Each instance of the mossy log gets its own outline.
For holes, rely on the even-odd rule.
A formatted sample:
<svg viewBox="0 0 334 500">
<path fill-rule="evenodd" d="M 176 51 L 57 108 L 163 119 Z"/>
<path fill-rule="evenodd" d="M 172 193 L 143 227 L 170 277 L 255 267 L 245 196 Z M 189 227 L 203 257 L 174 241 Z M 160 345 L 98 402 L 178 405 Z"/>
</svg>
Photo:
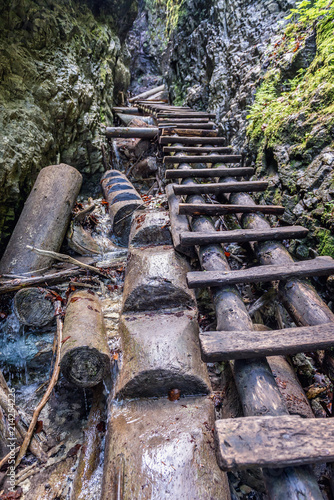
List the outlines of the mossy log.
<svg viewBox="0 0 334 500">
<path fill-rule="evenodd" d="M 64 238 L 74 204 L 81 187 L 82 175 L 74 168 L 65 164 L 47 166 L 41 170 L 21 214 L 5 252 L 0 262 L 0 274 L 18 274 L 35 272 L 49 267 L 54 260 L 50 257 L 39 255 L 27 248 L 27 245 L 51 251 L 59 251 Z"/>
<path fill-rule="evenodd" d="M 90 290 L 81 290 L 75 292 L 70 296 L 65 316 L 63 332 L 63 340 L 60 365 L 64 376 L 71 382 L 80 387 L 91 387 L 95 386 L 109 376 L 110 370 L 110 355 L 100 301 L 98 297 Z"/>
</svg>

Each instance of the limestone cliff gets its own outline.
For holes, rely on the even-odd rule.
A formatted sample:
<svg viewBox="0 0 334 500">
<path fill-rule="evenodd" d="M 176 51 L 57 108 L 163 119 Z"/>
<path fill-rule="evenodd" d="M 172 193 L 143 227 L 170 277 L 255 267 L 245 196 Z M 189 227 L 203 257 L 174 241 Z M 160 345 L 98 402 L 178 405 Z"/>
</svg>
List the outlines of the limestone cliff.
<svg viewBox="0 0 334 500">
<path fill-rule="evenodd" d="M 86 2 L 77 0 L 6 0 L 0 4 L 0 210 L 1 251 L 9 235 L 38 173 L 42 167 L 59 162 L 68 163 L 88 175 L 101 170 L 100 147 L 100 124 L 111 120 L 111 107 L 119 91 L 126 89 L 129 83 L 128 59 L 124 57 L 123 40 L 136 15 L 137 6 L 135 0 L 90 0 Z"/>
</svg>

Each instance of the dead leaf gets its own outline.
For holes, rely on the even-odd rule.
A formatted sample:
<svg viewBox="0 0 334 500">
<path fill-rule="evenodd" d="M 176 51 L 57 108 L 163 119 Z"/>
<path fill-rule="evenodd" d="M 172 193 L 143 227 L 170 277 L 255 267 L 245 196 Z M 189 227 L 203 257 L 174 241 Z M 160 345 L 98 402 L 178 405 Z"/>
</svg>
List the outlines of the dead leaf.
<svg viewBox="0 0 334 500">
<path fill-rule="evenodd" d="M 171 401 L 175 401 L 180 399 L 181 393 L 179 389 L 171 389 L 168 393 L 168 399 Z"/>
</svg>

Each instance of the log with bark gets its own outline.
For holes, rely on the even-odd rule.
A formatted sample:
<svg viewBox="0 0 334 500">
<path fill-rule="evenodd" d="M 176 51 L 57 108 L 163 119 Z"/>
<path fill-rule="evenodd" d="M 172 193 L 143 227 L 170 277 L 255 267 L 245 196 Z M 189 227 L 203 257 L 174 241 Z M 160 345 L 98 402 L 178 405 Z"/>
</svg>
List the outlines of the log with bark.
<svg viewBox="0 0 334 500">
<path fill-rule="evenodd" d="M 51 265 L 53 259 L 48 256 L 35 254 L 28 249 L 26 245 L 32 245 L 45 250 L 58 251 L 63 241 L 74 204 L 82 183 L 82 176 L 74 167 L 64 164 L 45 167 L 41 170 L 21 214 L 5 252 L 0 262 L 0 273 L 5 274 L 14 273 L 18 274 L 22 273 L 33 272 L 47 268 Z"/>
<path fill-rule="evenodd" d="M 107 341 L 107 336 L 102 313 L 101 304 L 96 294 L 90 290 L 81 290 L 73 293 L 70 297 L 68 303 L 64 322 L 63 337 L 60 366 L 65 377 L 71 382 L 80 387 L 91 387 L 95 386 L 108 377 L 110 373 L 110 353 Z"/>
<path fill-rule="evenodd" d="M 163 91 L 165 90 L 165 86 L 164 84 L 149 90 L 141 93 L 137 95 L 130 98 L 129 101 L 131 103 L 136 102 L 134 101 L 142 100 L 153 95 Z"/>
<path fill-rule="evenodd" d="M 106 138 L 138 138 L 153 139 L 159 136 L 159 128 L 153 127 L 145 127 L 141 128 L 129 127 L 106 127 Z"/>
</svg>

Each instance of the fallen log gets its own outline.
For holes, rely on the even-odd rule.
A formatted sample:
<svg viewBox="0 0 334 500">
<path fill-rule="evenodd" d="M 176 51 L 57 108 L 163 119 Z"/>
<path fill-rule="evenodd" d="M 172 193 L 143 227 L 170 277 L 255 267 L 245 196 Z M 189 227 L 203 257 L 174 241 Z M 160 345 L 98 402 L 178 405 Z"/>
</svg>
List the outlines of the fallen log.
<svg viewBox="0 0 334 500">
<path fill-rule="evenodd" d="M 144 100 L 144 99 L 153 95 L 157 93 L 165 90 L 165 86 L 164 84 L 149 90 L 141 93 L 127 100 L 131 103 L 138 100 Z"/>
<path fill-rule="evenodd" d="M 140 115 L 141 113 L 141 111 L 136 107 L 114 107 L 113 106 L 112 111 L 117 114 L 119 113 L 120 114 L 125 113 L 123 114 Z"/>
<path fill-rule="evenodd" d="M 49 256 L 37 254 L 28 250 L 27 245 L 36 246 L 44 250 L 58 251 L 63 241 L 74 204 L 82 183 L 82 176 L 74 167 L 64 164 L 45 167 L 41 170 L 25 205 L 0 263 L 0 274 L 33 272 L 47 268 L 51 265 L 53 258 Z"/>
<path fill-rule="evenodd" d="M 17 292 L 14 298 L 14 312 L 22 324 L 29 326 L 43 326 L 54 320 L 54 308 L 52 302 L 47 298 L 48 290 L 40 288 L 26 288 Z"/>
<path fill-rule="evenodd" d="M 108 347 L 105 327 L 102 313 L 101 304 L 95 293 L 90 290 L 80 290 L 75 292 L 70 296 L 67 307 L 65 316 L 63 334 L 63 340 L 60 365 L 62 373 L 71 382 L 80 387 L 91 387 L 95 386 L 104 380 L 110 374 L 110 352 Z"/>
<path fill-rule="evenodd" d="M 101 383 L 94 389 L 93 400 L 84 434 L 84 441 L 80 452 L 79 461 L 73 481 L 71 496 L 71 500 L 85 500 L 87 497 L 87 488 L 94 472 L 99 464 L 102 445 L 102 439 L 104 434 L 99 426 L 103 426 L 105 407 L 105 398 L 103 394 L 103 384 Z"/>
<path fill-rule="evenodd" d="M 151 127 L 142 128 L 130 127 L 106 127 L 106 138 L 141 138 L 152 139 L 156 138 L 159 134 L 159 128 Z"/>
</svg>

